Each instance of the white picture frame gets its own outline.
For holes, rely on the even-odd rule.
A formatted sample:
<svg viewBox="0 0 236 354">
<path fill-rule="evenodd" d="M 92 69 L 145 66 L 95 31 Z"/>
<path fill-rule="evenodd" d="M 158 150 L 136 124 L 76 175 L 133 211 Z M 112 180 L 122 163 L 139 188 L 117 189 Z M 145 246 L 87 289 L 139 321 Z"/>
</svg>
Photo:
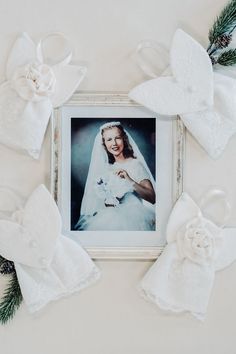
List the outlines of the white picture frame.
<svg viewBox="0 0 236 354">
<path fill-rule="evenodd" d="M 51 179 L 51 191 L 59 207 L 62 218 L 62 230 L 63 234 L 82 244 L 93 259 L 124 259 L 147 260 L 156 259 L 165 246 L 165 228 L 169 214 L 175 202 L 183 191 L 184 176 L 185 130 L 182 122 L 178 117 L 168 118 L 161 117 L 132 101 L 126 93 L 76 93 L 66 104 L 59 108 L 55 109 L 52 118 Z M 157 137 L 155 141 L 156 163 L 155 177 L 158 181 L 156 191 L 157 195 L 156 212 L 158 216 L 157 230 L 153 231 L 89 231 L 75 231 L 71 229 L 71 153 L 71 139 L 72 119 L 78 119 L 78 123 L 85 119 L 95 119 L 102 122 L 107 118 L 118 121 L 121 117 L 127 120 L 132 119 L 151 119 L 147 123 L 155 119 Z"/>
</svg>

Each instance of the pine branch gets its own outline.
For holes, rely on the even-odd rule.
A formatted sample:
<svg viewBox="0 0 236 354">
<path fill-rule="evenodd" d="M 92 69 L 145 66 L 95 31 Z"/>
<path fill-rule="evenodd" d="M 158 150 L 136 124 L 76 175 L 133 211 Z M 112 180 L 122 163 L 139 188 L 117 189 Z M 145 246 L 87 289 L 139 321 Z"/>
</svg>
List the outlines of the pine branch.
<svg viewBox="0 0 236 354">
<path fill-rule="evenodd" d="M 20 305 L 23 299 L 15 270 L 11 275 L 11 278 L 8 286 L 4 293 L 3 297 L 0 303 L 0 323 L 5 324 L 11 319 L 12 319 Z"/>
<path fill-rule="evenodd" d="M 217 39 L 219 37 L 226 33 L 231 34 L 235 28 L 236 24 L 236 0 L 231 0 L 223 9 L 219 16 L 216 19 L 212 27 L 209 32 L 209 36 L 210 46 L 209 46 L 210 48 Z"/>
<path fill-rule="evenodd" d="M 0 274 L 5 275 L 11 274 L 11 273 L 15 272 L 15 268 L 14 263 L 15 262 L 11 261 L 5 259 L 1 264 L 0 262 Z"/>
<path fill-rule="evenodd" d="M 231 49 L 224 52 L 218 57 L 217 62 L 218 63 L 221 65 L 226 66 L 230 66 L 236 64 L 236 49 Z"/>
<path fill-rule="evenodd" d="M 7 259 L 3 258 L 0 254 L 0 268 L 1 266 L 6 260 Z"/>
</svg>

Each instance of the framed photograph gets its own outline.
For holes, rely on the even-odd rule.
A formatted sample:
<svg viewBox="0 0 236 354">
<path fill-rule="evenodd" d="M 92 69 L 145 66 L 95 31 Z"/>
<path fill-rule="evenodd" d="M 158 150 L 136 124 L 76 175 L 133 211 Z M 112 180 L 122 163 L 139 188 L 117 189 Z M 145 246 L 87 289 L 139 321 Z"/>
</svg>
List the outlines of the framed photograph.
<svg viewBox="0 0 236 354">
<path fill-rule="evenodd" d="M 67 104 L 54 111 L 52 122 L 53 135 L 52 144 L 52 165 L 51 184 L 52 192 L 61 212 L 63 233 L 81 244 L 93 258 L 140 259 L 155 259 L 161 252 L 166 242 L 165 237 L 165 230 L 169 214 L 175 202 L 182 192 L 183 188 L 184 144 L 185 135 L 183 124 L 178 117 L 168 118 L 160 116 L 135 103 L 128 98 L 127 94 L 119 94 L 86 93 L 75 94 Z"/>
</svg>

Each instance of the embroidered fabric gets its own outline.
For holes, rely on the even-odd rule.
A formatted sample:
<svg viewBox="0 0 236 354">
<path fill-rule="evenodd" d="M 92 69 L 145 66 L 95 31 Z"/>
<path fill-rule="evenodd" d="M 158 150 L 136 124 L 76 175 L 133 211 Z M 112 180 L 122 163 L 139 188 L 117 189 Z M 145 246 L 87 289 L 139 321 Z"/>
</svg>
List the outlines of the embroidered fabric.
<svg viewBox="0 0 236 354">
<path fill-rule="evenodd" d="M 213 73 L 212 65 L 209 56 L 203 47 L 187 34 L 181 30 L 177 30 L 173 39 L 170 55 L 171 67 L 172 76 L 163 76 L 143 83 L 132 89 L 129 95 L 134 100 L 159 114 L 168 115 L 180 115 L 187 128 L 200 144 L 212 158 L 216 159 L 222 154 L 230 138 L 236 131 L 236 122 L 235 118 L 236 102 L 234 98 L 236 94 L 236 83 L 234 79 L 218 73 Z"/>
<path fill-rule="evenodd" d="M 6 76 L 7 81 L 0 86 L 0 143 L 4 144 L 9 147 L 22 151 L 26 151 L 34 158 L 38 158 L 46 129 L 53 108 L 61 105 L 69 98 L 76 89 L 84 77 L 86 72 L 86 68 L 69 64 L 73 52 L 69 52 L 64 59 L 51 65 L 46 63 L 42 50 L 42 45 L 49 37 L 54 36 L 57 40 L 64 37 L 62 34 L 56 33 L 51 34 L 40 40 L 37 46 L 25 32 L 19 36 L 14 44 L 7 61 Z"/>
<path fill-rule="evenodd" d="M 55 202 L 50 194 L 43 185 L 40 185 L 32 194 L 24 206 L 22 204 L 21 209 L 14 211 L 10 217 L 0 220 L 0 243 L 1 255 L 10 260 L 14 261 L 18 279 L 24 300 L 30 312 L 34 312 L 41 309 L 49 302 L 85 288 L 97 280 L 100 276 L 100 272 L 88 255 L 81 247 L 80 245 L 60 234 L 61 228 L 61 218 Z"/>
<path fill-rule="evenodd" d="M 39 270 L 39 269 L 31 267 L 18 263 L 15 264 L 18 279 L 21 289 L 23 297 L 28 309 L 32 313 L 38 311 L 45 307 L 48 303 L 82 290 L 96 282 L 100 277 L 100 272 L 89 257 L 85 251 L 71 240 L 61 235 L 59 241 L 56 246 L 54 256 L 50 265 L 50 266 Z"/>
<path fill-rule="evenodd" d="M 183 193 L 172 210 L 167 227 L 167 245 L 161 255 L 145 275 L 140 285 L 140 291 L 143 297 L 159 306 L 161 309 L 176 312 L 189 312 L 198 319 L 204 320 L 214 280 L 216 270 L 220 270 L 230 265 L 236 258 L 236 229 L 223 229 L 204 217 L 199 207 L 191 198 L 188 194 Z"/>
<path fill-rule="evenodd" d="M 236 121 L 235 116 L 236 104 L 235 100 L 236 90 L 236 80 L 214 72 L 214 108 L 196 112 L 180 115 L 186 127 L 209 154 L 212 158 L 217 159 L 222 154 L 229 140 L 236 132 Z"/>
</svg>

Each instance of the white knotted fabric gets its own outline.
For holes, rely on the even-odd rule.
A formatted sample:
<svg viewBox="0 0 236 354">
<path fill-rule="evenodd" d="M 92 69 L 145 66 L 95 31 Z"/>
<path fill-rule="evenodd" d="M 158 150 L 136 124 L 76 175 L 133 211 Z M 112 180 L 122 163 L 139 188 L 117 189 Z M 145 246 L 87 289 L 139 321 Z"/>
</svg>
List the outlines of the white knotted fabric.
<svg viewBox="0 0 236 354">
<path fill-rule="evenodd" d="M 32 313 L 41 309 L 50 302 L 59 298 L 67 296 L 88 286 L 95 282 L 100 277 L 100 272 L 83 248 L 77 243 L 66 237 L 61 234 L 61 217 L 56 204 L 48 191 L 44 185 L 40 185 L 31 195 L 24 205 L 20 204 L 20 198 L 16 198 L 12 192 L 0 189 L 1 196 L 7 199 L 8 208 L 4 209 L 5 219 L 0 219 L 0 254 L 5 258 L 14 262 L 18 280 L 24 300 L 30 312 Z M 11 211 L 17 207 L 17 211 Z"/>
<path fill-rule="evenodd" d="M 17 150 L 26 151 L 36 160 L 39 156 L 45 133 L 52 110 L 66 102 L 77 88 L 84 77 L 87 69 L 84 67 L 70 64 L 72 56 L 72 50 L 70 49 L 58 59 L 52 58 L 45 58 L 43 51 L 43 47 L 48 41 L 53 39 L 54 45 L 59 41 L 63 41 L 65 48 L 69 46 L 68 41 L 64 35 L 60 33 L 52 33 L 43 38 L 36 45 L 26 33 L 22 33 L 15 42 L 11 50 L 7 61 L 6 70 L 6 81 L 0 87 L 0 143 Z"/>
<path fill-rule="evenodd" d="M 203 214 L 200 208 L 187 193 L 183 193 L 175 205 L 169 218 L 166 232 L 167 244 L 162 254 L 148 271 L 144 277 L 140 285 L 141 295 L 148 300 L 158 305 L 161 309 L 179 313 L 184 312 L 188 312 L 200 320 L 204 320 L 215 276 L 215 271 L 220 270 L 230 265 L 236 258 L 236 228 L 223 228 L 212 221 Z M 223 219 L 225 222 L 225 216 L 229 215 L 229 207 L 226 201 L 224 207 Z M 223 192 L 216 191 L 213 195 L 218 199 L 222 201 Z"/>
<path fill-rule="evenodd" d="M 230 138 L 236 131 L 236 118 L 235 114 L 236 108 L 236 81 L 235 79 L 219 73 L 213 72 L 211 61 L 205 49 L 196 41 L 190 36 L 182 30 L 178 29 L 175 34 L 172 43 L 170 53 L 170 68 L 172 76 L 168 75 L 159 77 L 145 82 L 132 89 L 129 94 L 130 98 L 145 106 L 156 113 L 163 115 L 179 115 L 187 128 L 200 144 L 212 158 L 216 159 L 222 154 Z M 147 63 L 140 67 L 148 74 Z"/>
</svg>

